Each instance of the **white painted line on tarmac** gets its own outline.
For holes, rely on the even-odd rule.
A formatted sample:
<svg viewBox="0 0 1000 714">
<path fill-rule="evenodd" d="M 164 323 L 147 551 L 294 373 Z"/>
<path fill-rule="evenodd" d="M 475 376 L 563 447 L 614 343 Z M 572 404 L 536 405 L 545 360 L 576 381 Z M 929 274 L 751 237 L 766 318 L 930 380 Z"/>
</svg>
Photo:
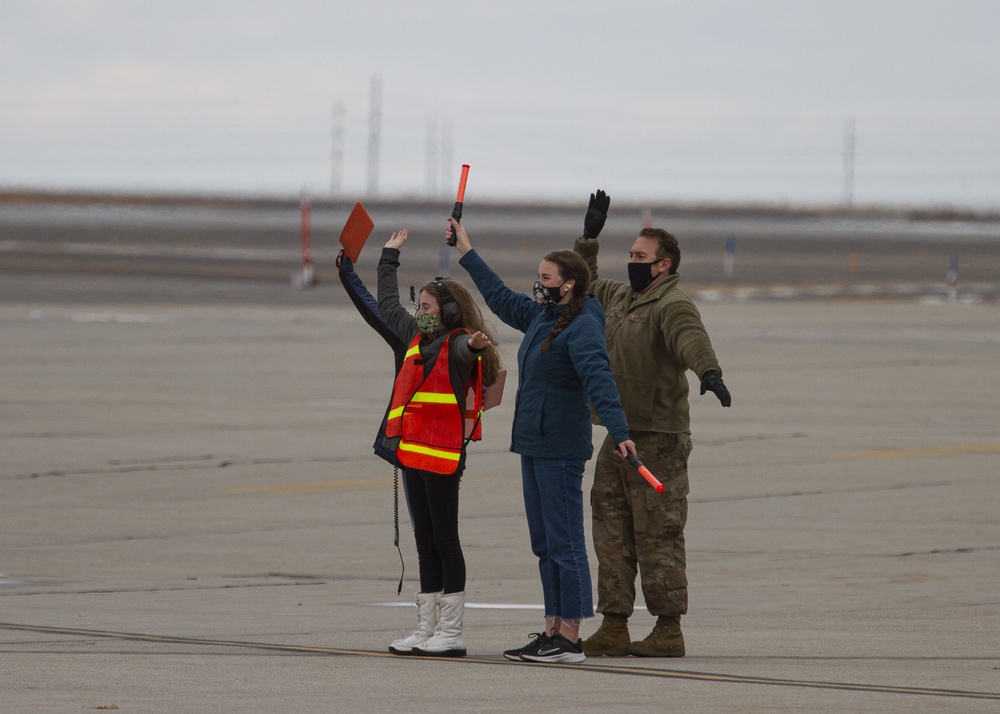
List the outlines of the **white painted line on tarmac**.
<svg viewBox="0 0 1000 714">
<path fill-rule="evenodd" d="M 502 610 L 544 610 L 544 604 L 499 603 L 474 603 L 466 602 L 465 609 Z M 413 602 L 401 601 L 403 602 L 381 602 L 361 603 L 365 606 L 380 607 L 406 607 L 411 608 L 415 606 Z M 645 611 L 646 607 L 637 605 L 633 608 L 637 611 Z"/>
</svg>

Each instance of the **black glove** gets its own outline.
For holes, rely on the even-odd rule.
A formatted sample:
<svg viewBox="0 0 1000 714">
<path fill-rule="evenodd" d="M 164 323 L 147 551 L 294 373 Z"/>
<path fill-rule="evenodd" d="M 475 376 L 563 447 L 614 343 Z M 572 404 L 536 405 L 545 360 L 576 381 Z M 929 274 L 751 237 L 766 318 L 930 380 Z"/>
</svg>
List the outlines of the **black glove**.
<svg viewBox="0 0 1000 714">
<path fill-rule="evenodd" d="M 701 379 L 700 395 L 704 395 L 708 391 L 712 391 L 719 399 L 723 407 L 730 407 L 732 402 L 730 393 L 723 381 L 719 372 L 715 370 L 707 370 Z"/>
<path fill-rule="evenodd" d="M 605 224 L 610 203 L 610 197 L 602 190 L 597 190 L 596 194 L 591 194 L 588 208 L 584 223 L 583 239 L 596 239 L 599 235 Z"/>
</svg>

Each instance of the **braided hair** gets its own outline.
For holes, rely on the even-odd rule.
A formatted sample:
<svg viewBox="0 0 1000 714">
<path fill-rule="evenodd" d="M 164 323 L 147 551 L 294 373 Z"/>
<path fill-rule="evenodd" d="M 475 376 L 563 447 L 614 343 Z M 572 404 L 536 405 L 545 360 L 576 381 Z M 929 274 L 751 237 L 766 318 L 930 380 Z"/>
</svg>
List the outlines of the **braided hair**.
<svg viewBox="0 0 1000 714">
<path fill-rule="evenodd" d="M 548 351 L 554 338 L 569 326 L 572 321 L 582 311 L 590 284 L 590 275 L 588 266 L 580 256 L 571 250 L 562 250 L 549 253 L 543 259 L 556 265 L 560 276 L 564 282 L 573 281 L 572 297 L 558 317 L 551 333 L 540 346 L 543 353 Z"/>
</svg>

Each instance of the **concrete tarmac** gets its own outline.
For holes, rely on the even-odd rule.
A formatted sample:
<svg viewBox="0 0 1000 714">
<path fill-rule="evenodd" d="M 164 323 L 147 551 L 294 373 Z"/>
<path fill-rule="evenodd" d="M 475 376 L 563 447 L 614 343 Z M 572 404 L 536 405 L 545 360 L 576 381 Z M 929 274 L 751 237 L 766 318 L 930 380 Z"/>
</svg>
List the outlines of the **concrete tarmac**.
<svg viewBox="0 0 1000 714">
<path fill-rule="evenodd" d="M 541 624 L 541 594 L 522 509 L 517 456 L 508 452 L 518 334 L 499 329 L 510 377 L 507 397 L 485 420 L 485 441 L 473 445 L 462 489 L 461 531 L 468 569 L 465 660 L 437 661 L 391 656 L 385 646 L 412 626 L 417 561 L 401 495 L 400 542 L 405 569 L 402 596 L 396 593 L 402 565 L 393 543 L 393 474 L 369 448 L 388 397 L 393 363 L 385 345 L 346 304 L 215 300 L 228 286 L 205 281 L 206 299 L 153 302 L 137 288 L 101 299 L 96 277 L 8 273 L 3 280 L 42 291 L 39 281 L 59 282 L 62 300 L 6 302 L 0 307 L 0 484 L 0 712 L 275 712 L 664 712 L 996 712 L 1000 706 L 1000 313 L 995 305 L 923 300 L 717 301 L 699 303 L 735 400 L 731 410 L 692 390 L 694 442 L 688 538 L 690 612 L 683 622 L 688 655 L 681 659 L 593 658 L 578 666 L 507 663 L 500 652 L 525 643 Z M 633 637 L 644 637 L 654 620 L 642 609 L 630 620 Z M 162 295 L 191 283 L 161 278 Z"/>
</svg>

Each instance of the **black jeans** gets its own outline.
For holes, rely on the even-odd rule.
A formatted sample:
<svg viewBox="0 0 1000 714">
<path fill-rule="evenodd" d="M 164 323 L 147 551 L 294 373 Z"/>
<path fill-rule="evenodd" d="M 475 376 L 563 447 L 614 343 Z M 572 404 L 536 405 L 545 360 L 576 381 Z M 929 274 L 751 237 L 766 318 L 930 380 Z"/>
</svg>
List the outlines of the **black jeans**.
<svg viewBox="0 0 1000 714">
<path fill-rule="evenodd" d="M 403 471 L 404 491 L 414 532 L 417 550 L 421 592 L 442 592 L 446 594 L 465 591 L 466 568 L 458 532 L 459 487 L 463 467 L 455 474 L 445 475 L 409 469 Z"/>
</svg>

